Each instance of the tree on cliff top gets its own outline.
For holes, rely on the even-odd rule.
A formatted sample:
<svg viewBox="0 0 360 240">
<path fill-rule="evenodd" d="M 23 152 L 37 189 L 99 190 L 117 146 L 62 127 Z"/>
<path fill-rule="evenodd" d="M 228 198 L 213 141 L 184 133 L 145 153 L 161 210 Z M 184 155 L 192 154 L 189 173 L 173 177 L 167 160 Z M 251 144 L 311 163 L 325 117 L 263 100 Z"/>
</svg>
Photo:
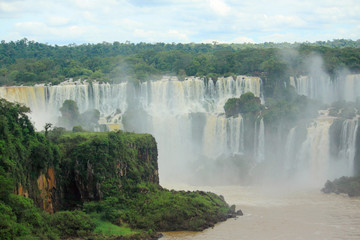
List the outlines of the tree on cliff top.
<svg viewBox="0 0 360 240">
<path fill-rule="evenodd" d="M 239 114 L 255 113 L 263 109 L 260 98 L 255 96 L 252 92 L 248 92 L 241 95 L 240 98 L 232 98 L 228 99 L 224 106 L 225 113 L 227 117 L 235 116 L 235 115 Z"/>
<path fill-rule="evenodd" d="M 60 110 L 62 116 L 59 119 L 59 124 L 61 127 L 65 127 L 67 129 L 71 129 L 75 126 L 80 126 L 87 130 L 91 131 L 98 126 L 98 122 L 100 117 L 100 112 L 96 109 L 94 109 L 88 110 L 80 114 L 79 109 L 77 103 L 73 100 L 65 100 Z"/>
<path fill-rule="evenodd" d="M 74 125 L 78 125 L 78 124 L 80 117 L 80 115 L 78 107 L 76 102 L 72 100 L 65 100 L 61 108 L 60 109 L 61 115 L 62 115 L 59 120 L 60 125 L 66 127 L 64 128 L 71 129 Z"/>
</svg>

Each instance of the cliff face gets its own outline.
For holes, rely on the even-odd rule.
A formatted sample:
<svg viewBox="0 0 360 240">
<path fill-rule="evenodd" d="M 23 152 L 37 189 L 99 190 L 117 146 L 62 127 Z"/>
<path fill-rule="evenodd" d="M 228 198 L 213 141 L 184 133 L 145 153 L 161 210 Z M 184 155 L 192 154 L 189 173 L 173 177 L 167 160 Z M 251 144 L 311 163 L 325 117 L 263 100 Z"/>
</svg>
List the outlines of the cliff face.
<svg viewBox="0 0 360 240">
<path fill-rule="evenodd" d="M 118 132 L 112 133 L 81 133 L 64 135 L 60 140 L 59 144 L 61 151 L 62 159 L 59 165 L 59 171 L 57 175 L 60 183 L 60 187 L 59 191 L 60 195 L 58 208 L 72 208 L 86 201 L 97 200 L 102 200 L 104 197 L 112 195 L 114 191 L 123 191 L 125 186 L 129 184 L 133 185 L 142 182 L 159 183 L 157 159 L 157 148 L 155 140 L 151 135 L 145 134 L 138 134 Z"/>
<path fill-rule="evenodd" d="M 72 133 L 66 134 L 58 139 L 58 146 L 60 150 L 60 160 L 55 165 L 42 171 L 36 180 L 31 181 L 26 189 L 20 184 L 15 192 L 20 195 L 26 196 L 32 198 L 37 206 L 50 213 L 62 209 L 70 209 L 78 207 L 84 202 L 95 200 L 102 200 L 105 196 L 110 196 L 116 191 L 124 191 L 124 188 L 129 185 L 135 185 L 141 182 L 148 182 L 159 184 L 157 157 L 157 148 L 155 139 L 150 135 L 119 132 L 113 132 L 109 133 Z"/>
<path fill-rule="evenodd" d="M 47 174 L 42 174 L 38 177 L 37 182 L 37 187 L 40 192 L 39 197 L 37 201 L 37 203 L 41 208 L 50 213 L 53 213 L 55 209 L 55 205 L 57 201 L 56 196 L 56 181 L 55 172 L 54 168 L 49 168 L 46 173 Z"/>
</svg>

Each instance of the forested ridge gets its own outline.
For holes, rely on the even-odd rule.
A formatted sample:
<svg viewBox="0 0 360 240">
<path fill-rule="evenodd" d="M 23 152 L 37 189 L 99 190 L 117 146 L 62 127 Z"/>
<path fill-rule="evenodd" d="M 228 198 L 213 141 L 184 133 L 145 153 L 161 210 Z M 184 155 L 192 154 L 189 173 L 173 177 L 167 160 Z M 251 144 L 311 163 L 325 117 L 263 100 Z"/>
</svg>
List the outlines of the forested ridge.
<svg viewBox="0 0 360 240">
<path fill-rule="evenodd" d="M 360 69 L 360 41 L 344 40 L 337 40 L 324 42 L 304 43 L 224 44 L 217 43 L 207 44 L 203 43 L 199 44 L 191 43 L 187 44 L 143 43 L 134 44 L 129 42 L 121 43 L 117 42 L 111 43 L 86 44 L 80 45 L 71 44 L 66 46 L 54 46 L 24 39 L 13 42 L 2 41 L 0 45 L 0 85 L 32 85 L 36 83 L 50 83 L 55 84 L 59 83 L 67 78 L 96 80 L 110 82 L 118 82 L 130 80 L 137 82 L 152 79 L 166 74 L 175 75 L 181 78 L 188 76 L 210 77 L 215 79 L 219 76 L 244 75 L 262 76 L 270 95 L 278 81 L 286 79 L 290 76 L 301 74 L 306 74 L 306 62 L 309 56 L 316 54 L 323 58 L 325 71 L 334 76 L 341 67 L 357 73 Z"/>
</svg>

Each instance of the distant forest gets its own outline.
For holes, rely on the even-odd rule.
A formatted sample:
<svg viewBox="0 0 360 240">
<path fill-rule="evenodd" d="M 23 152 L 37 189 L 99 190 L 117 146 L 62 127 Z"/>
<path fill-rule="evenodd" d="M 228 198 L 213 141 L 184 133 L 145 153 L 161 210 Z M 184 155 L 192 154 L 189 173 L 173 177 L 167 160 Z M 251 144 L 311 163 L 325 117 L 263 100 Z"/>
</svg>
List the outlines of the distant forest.
<svg viewBox="0 0 360 240">
<path fill-rule="evenodd" d="M 334 77 L 340 69 L 347 69 L 353 72 L 360 72 L 360 40 L 337 40 L 311 43 L 307 42 L 301 43 L 223 44 L 215 42 L 207 44 L 203 43 L 199 44 L 193 43 L 184 44 L 148 43 L 139 43 L 135 44 L 130 42 L 121 43 L 117 42 L 112 43 L 84 44 L 80 45 L 72 44 L 65 46 L 51 45 L 23 39 L 9 42 L 1 41 L 0 46 L 0 85 L 33 85 L 37 83 L 48 83 L 57 84 L 68 78 L 94 80 L 115 83 L 125 81 L 141 82 L 164 75 L 175 75 L 182 79 L 187 76 L 210 77 L 215 80 L 220 76 L 245 75 L 261 76 L 265 82 L 265 87 L 271 91 L 277 83 L 282 82 L 290 76 L 303 74 L 307 73 L 306 63 L 310 56 L 315 55 L 321 56 L 324 62 L 324 71 Z"/>
</svg>

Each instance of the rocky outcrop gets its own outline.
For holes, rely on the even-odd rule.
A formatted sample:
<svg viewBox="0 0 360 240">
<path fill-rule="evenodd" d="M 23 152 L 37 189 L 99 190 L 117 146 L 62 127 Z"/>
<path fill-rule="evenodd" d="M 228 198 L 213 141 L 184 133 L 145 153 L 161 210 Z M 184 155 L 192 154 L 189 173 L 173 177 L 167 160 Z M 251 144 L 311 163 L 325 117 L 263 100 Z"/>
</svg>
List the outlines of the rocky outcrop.
<svg viewBox="0 0 360 240">
<path fill-rule="evenodd" d="M 37 188 L 40 192 L 39 197 L 40 195 L 40 207 L 46 211 L 50 213 L 54 212 L 55 205 L 57 201 L 56 200 L 56 181 L 55 172 L 54 168 L 49 168 L 46 173 L 47 174 L 42 174 L 38 177 L 37 182 Z"/>
<path fill-rule="evenodd" d="M 157 159 L 157 148 L 155 140 L 151 135 L 145 134 L 137 134 L 118 131 L 109 133 L 82 133 L 67 135 L 60 139 L 60 146 L 62 150 L 62 159 L 58 176 L 60 183 L 60 192 L 61 196 L 59 208 L 76 208 L 84 202 L 96 200 L 101 200 L 115 191 L 122 191 L 128 183 L 135 184 L 141 182 L 159 183 Z"/>
<path fill-rule="evenodd" d="M 15 191 L 16 194 L 32 198 L 37 206 L 50 213 L 63 209 L 75 209 L 80 207 L 84 202 L 96 200 L 101 200 L 105 197 L 110 195 L 115 191 L 122 191 L 127 184 L 134 184 L 142 182 L 147 182 L 159 184 L 158 166 L 157 159 L 157 148 L 155 139 L 150 134 L 142 134 L 128 133 L 120 132 L 102 133 L 87 133 L 67 134 L 60 138 L 58 145 L 60 148 L 60 160 L 57 167 L 50 167 L 41 171 L 37 177 L 29 181 L 25 186 L 19 184 Z"/>
<path fill-rule="evenodd" d="M 339 193 L 347 194 L 351 197 L 360 196 L 360 177 L 344 177 L 346 176 L 333 180 L 332 182 L 328 180 L 325 185 L 325 186 L 322 190 L 322 192 L 327 193 L 332 193 L 341 194 Z"/>
</svg>

